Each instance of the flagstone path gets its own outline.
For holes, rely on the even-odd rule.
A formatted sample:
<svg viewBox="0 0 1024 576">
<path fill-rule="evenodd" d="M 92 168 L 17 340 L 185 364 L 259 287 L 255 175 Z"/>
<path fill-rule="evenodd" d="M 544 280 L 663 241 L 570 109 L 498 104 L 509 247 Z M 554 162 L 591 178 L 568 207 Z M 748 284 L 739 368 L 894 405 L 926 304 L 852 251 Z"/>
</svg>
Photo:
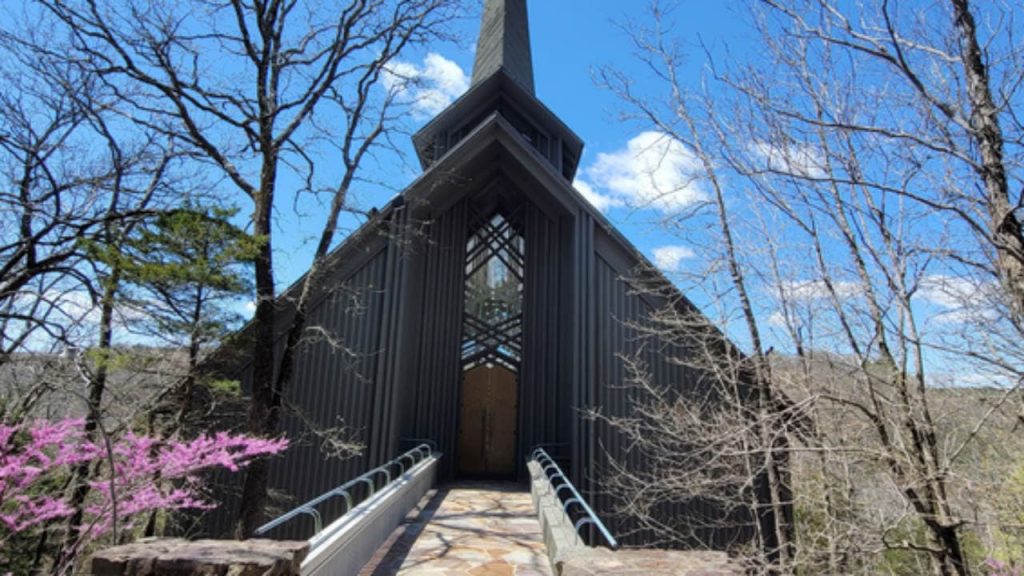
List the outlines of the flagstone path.
<svg viewBox="0 0 1024 576">
<path fill-rule="evenodd" d="M 546 576 L 551 574 L 539 525 L 529 493 L 516 485 L 495 483 L 461 483 L 442 487 L 428 494 L 397 529 L 361 572 L 361 576 L 421 575 L 426 576 Z"/>
</svg>

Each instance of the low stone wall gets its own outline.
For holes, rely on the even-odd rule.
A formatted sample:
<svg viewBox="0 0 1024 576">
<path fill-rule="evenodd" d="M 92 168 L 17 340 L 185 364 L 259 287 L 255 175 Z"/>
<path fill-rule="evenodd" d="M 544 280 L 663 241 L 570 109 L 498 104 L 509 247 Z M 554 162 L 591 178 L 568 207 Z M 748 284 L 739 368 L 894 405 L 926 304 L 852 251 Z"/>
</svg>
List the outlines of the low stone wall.
<svg viewBox="0 0 1024 576">
<path fill-rule="evenodd" d="M 578 548 L 584 551 L 588 549 L 574 529 L 570 520 L 563 510 L 560 502 L 554 493 L 550 483 L 544 475 L 539 464 L 535 461 L 530 461 L 527 466 L 531 476 L 531 494 L 541 527 L 550 563 L 555 574 L 560 574 L 562 565 L 567 557 L 573 556 Z"/>
<path fill-rule="evenodd" d="M 425 459 L 308 541 L 282 541 L 259 539 L 243 541 L 160 539 L 149 539 L 100 551 L 91 558 L 91 575 L 103 576 L 331 576 L 357 573 L 429 489 L 435 485 L 439 456 L 435 454 Z"/>
<path fill-rule="evenodd" d="M 725 553 L 705 551 L 684 551 L 648 549 L 629 549 L 613 551 L 606 548 L 593 548 L 586 546 L 573 527 L 571 520 L 564 512 L 561 504 L 537 462 L 531 461 L 527 464 L 531 475 L 531 494 L 542 529 L 551 567 L 555 576 L 588 576 L 633 574 L 647 576 L 739 576 L 744 573 L 731 562 Z"/>
<path fill-rule="evenodd" d="M 91 561 L 91 574 L 95 576 L 191 576 L 195 575 L 214 576 L 299 576 L 302 562 L 309 551 L 309 543 L 305 541 L 279 541 L 260 539 L 241 541 L 161 539 L 152 539 L 106 549 L 95 554 Z"/>
</svg>

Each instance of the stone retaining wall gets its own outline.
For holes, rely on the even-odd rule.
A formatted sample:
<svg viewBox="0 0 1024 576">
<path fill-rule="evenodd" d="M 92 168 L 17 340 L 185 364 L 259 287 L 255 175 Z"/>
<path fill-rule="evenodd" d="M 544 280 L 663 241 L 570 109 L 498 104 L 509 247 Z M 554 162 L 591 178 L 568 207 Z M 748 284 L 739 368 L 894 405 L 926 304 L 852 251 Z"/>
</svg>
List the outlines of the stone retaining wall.
<svg viewBox="0 0 1024 576">
<path fill-rule="evenodd" d="M 531 475 L 531 493 L 541 526 L 552 569 L 556 576 L 585 576 L 633 574 L 647 576 L 739 576 L 744 573 L 731 562 L 725 553 L 706 551 L 686 551 L 646 549 L 629 549 L 613 551 L 606 548 L 592 548 L 585 545 L 576 532 L 570 519 L 564 512 L 561 504 L 537 462 L 532 461 L 527 464 Z"/>
</svg>

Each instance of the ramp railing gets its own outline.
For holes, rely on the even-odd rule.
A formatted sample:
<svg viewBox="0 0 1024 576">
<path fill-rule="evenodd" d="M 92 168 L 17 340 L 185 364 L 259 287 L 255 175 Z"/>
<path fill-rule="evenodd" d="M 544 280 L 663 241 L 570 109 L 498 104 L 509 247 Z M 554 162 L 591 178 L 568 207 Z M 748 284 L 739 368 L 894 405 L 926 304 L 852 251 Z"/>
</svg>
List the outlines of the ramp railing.
<svg viewBox="0 0 1024 576">
<path fill-rule="evenodd" d="M 569 518 L 574 520 L 573 527 L 578 536 L 581 528 L 588 525 L 593 526 L 599 532 L 610 549 L 614 550 L 619 548 L 618 542 L 551 456 L 542 448 L 538 447 L 531 454 L 530 459 L 536 461 L 561 504 L 564 514 Z"/>
<path fill-rule="evenodd" d="M 255 535 L 262 535 L 301 516 L 311 517 L 314 525 L 313 538 L 324 529 L 323 517 L 319 509 L 322 505 L 337 498 L 343 498 L 345 502 L 345 511 L 337 518 L 342 518 L 351 511 L 356 504 L 354 497 L 358 487 L 363 486 L 367 489 L 357 492 L 365 492 L 364 500 L 372 497 L 374 493 L 386 487 L 394 480 L 399 478 L 407 471 L 430 456 L 434 452 L 431 444 L 425 442 L 395 458 L 301 505 L 262 525 L 255 530 Z"/>
</svg>

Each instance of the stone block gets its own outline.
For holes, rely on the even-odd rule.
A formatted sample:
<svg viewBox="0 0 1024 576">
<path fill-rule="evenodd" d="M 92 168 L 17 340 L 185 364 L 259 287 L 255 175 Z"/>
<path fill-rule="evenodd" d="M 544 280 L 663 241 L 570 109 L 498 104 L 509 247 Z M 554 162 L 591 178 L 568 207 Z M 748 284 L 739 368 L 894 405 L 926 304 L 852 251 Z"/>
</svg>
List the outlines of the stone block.
<svg viewBox="0 0 1024 576">
<path fill-rule="evenodd" d="M 721 552 L 642 549 L 626 549 L 615 551 L 604 549 L 589 548 L 577 551 L 569 557 L 564 558 L 559 572 L 563 576 L 587 576 L 610 575 L 635 576 L 740 576 L 745 573 L 730 560 L 726 554 Z"/>
<path fill-rule="evenodd" d="M 103 550 L 95 554 L 91 560 L 92 575 L 100 576 L 299 576 L 301 563 L 310 549 L 307 541 L 280 541 L 260 539 L 241 541 L 162 539 L 151 539 Z"/>
</svg>

